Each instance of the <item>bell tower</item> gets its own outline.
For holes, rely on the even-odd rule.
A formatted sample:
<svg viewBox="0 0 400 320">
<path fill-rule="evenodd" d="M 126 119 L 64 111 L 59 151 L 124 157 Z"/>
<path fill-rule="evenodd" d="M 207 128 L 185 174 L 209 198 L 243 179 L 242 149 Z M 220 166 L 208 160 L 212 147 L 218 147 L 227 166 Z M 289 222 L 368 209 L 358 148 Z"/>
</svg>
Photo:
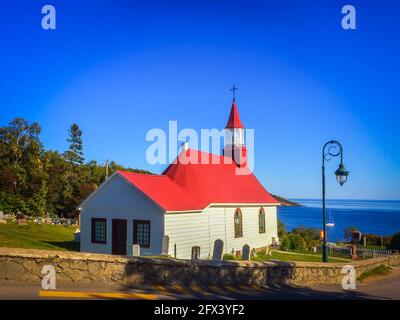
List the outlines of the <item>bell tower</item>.
<svg viewBox="0 0 400 320">
<path fill-rule="evenodd" d="M 238 110 L 235 99 L 235 91 L 237 89 L 234 85 L 232 89 L 233 93 L 233 100 L 230 115 L 227 124 L 225 128 L 226 134 L 226 140 L 223 152 L 223 156 L 231 157 L 238 167 L 242 167 L 246 166 L 247 158 L 247 151 L 246 147 L 244 143 L 244 127 L 240 119 Z"/>
</svg>

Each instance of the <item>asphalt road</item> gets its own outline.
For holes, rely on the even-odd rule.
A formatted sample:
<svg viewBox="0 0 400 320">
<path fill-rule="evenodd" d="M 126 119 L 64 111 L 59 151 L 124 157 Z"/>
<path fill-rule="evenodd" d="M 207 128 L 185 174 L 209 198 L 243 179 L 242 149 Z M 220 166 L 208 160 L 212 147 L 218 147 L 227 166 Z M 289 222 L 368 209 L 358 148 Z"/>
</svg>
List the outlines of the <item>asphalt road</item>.
<svg viewBox="0 0 400 320">
<path fill-rule="evenodd" d="M 343 299 L 393 299 L 400 300 L 400 269 L 395 269 L 388 276 L 369 279 L 365 282 L 357 284 L 356 290 L 344 291 L 340 285 L 323 285 L 303 287 L 286 286 L 280 287 L 230 286 L 212 286 L 206 287 L 192 286 L 188 287 L 176 286 L 153 286 L 145 287 L 141 286 L 128 288 L 124 287 L 67 286 L 57 287 L 57 290 L 43 290 L 39 284 L 33 285 L 10 284 L 9 282 L 0 282 L 0 299 L 15 299 L 20 300 L 27 299 L 31 300 L 46 299 L 143 299 L 147 300 L 192 299 L 272 299 L 296 299 L 315 300 L 326 299 L 330 300 Z"/>
</svg>

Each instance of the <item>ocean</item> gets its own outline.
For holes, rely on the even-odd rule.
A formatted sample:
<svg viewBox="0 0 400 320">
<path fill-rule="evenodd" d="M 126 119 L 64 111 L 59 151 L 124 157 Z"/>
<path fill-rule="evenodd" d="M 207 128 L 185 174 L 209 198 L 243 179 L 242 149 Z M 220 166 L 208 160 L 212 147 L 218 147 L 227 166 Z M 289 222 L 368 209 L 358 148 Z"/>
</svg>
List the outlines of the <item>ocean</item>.
<svg viewBox="0 0 400 320">
<path fill-rule="evenodd" d="M 328 220 L 330 214 L 335 223 L 335 227 L 327 227 L 327 231 L 328 241 L 341 241 L 344 237 L 344 228 L 351 226 L 355 226 L 360 231 L 365 234 L 388 235 L 392 235 L 397 232 L 400 232 L 400 201 L 358 200 L 326 200 L 326 219 Z M 286 230 L 290 231 L 294 228 L 300 226 L 314 227 L 322 230 L 322 203 L 321 199 L 290 199 L 304 205 L 300 207 L 278 207 L 278 220 L 284 223 Z"/>
</svg>

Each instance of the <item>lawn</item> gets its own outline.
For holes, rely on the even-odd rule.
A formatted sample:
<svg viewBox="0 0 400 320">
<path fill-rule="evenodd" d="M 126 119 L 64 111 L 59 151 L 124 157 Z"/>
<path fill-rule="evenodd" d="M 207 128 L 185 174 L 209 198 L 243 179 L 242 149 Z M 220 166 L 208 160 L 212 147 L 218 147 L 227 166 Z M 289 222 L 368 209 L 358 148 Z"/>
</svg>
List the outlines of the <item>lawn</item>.
<svg viewBox="0 0 400 320">
<path fill-rule="evenodd" d="M 272 255 L 267 255 L 263 253 L 258 253 L 256 257 L 251 258 L 252 261 L 261 261 L 278 260 L 288 262 L 294 261 L 315 262 L 322 262 L 322 256 L 317 254 L 309 254 L 289 253 L 278 251 L 272 251 Z M 338 259 L 329 257 L 329 262 L 341 263 L 352 260 L 342 259 Z M 241 259 L 236 259 L 233 255 L 228 254 L 224 255 L 224 260 L 239 260 Z"/>
<path fill-rule="evenodd" d="M 369 271 L 364 273 L 357 278 L 359 279 L 357 280 L 362 281 L 368 278 L 381 275 L 382 276 L 387 274 L 390 273 L 390 268 L 386 266 L 382 265 L 379 266 Z"/>
<path fill-rule="evenodd" d="M 297 254 L 287 253 L 272 251 L 272 255 L 268 256 L 265 254 L 259 253 L 258 252 L 257 257 L 252 257 L 252 260 L 256 261 L 260 261 L 277 260 L 289 262 L 290 261 L 294 261 L 315 262 L 322 262 L 322 257 L 323 256 L 314 254 L 312 255 L 307 255 Z M 342 263 L 347 261 L 339 259 L 329 257 L 329 262 Z"/>
<path fill-rule="evenodd" d="M 7 221 L 7 224 L 0 224 L 0 247 L 22 248 L 71 251 L 79 251 L 79 244 L 74 242 L 74 232 L 77 227 L 73 226 L 66 227 L 59 225 L 47 225 L 45 224 L 39 225 L 30 221 L 27 225 L 18 225 L 14 222 Z"/>
</svg>

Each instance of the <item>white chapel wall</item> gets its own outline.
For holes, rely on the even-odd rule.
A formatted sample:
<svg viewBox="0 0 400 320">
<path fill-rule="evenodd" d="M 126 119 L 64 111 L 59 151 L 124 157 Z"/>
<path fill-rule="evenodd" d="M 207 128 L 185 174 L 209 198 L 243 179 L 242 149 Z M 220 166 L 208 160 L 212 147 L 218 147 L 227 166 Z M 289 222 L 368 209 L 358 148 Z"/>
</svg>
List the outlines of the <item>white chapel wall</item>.
<svg viewBox="0 0 400 320">
<path fill-rule="evenodd" d="M 81 214 L 81 252 L 87 252 L 111 254 L 112 250 L 112 219 L 123 219 L 127 220 L 127 254 L 132 255 L 133 224 L 133 220 L 151 220 L 151 244 L 150 248 L 141 248 L 141 255 L 160 255 L 161 249 L 164 226 L 163 211 L 135 187 L 126 182 L 119 175 L 115 175 L 99 192 L 89 199 L 82 209 Z M 107 244 L 101 244 L 91 243 L 91 218 L 107 218 Z"/>
<path fill-rule="evenodd" d="M 218 207 L 216 206 L 208 208 L 202 212 L 165 214 L 165 234 L 169 236 L 170 240 L 169 245 L 169 255 L 174 256 L 174 249 L 176 244 L 177 258 L 191 259 L 191 251 L 193 246 L 200 246 L 200 258 L 205 259 L 212 255 L 214 242 L 217 238 L 224 241 L 224 253 L 231 253 L 232 249 L 237 252 L 242 249 L 243 245 L 247 244 L 252 248 L 260 248 L 271 244 L 273 237 L 277 238 L 277 210 L 276 206 L 264 206 L 266 225 L 266 233 L 259 234 L 258 215 L 260 207 L 240 207 L 243 217 L 243 237 L 237 238 L 234 237 L 234 213 L 237 207 Z"/>
</svg>

